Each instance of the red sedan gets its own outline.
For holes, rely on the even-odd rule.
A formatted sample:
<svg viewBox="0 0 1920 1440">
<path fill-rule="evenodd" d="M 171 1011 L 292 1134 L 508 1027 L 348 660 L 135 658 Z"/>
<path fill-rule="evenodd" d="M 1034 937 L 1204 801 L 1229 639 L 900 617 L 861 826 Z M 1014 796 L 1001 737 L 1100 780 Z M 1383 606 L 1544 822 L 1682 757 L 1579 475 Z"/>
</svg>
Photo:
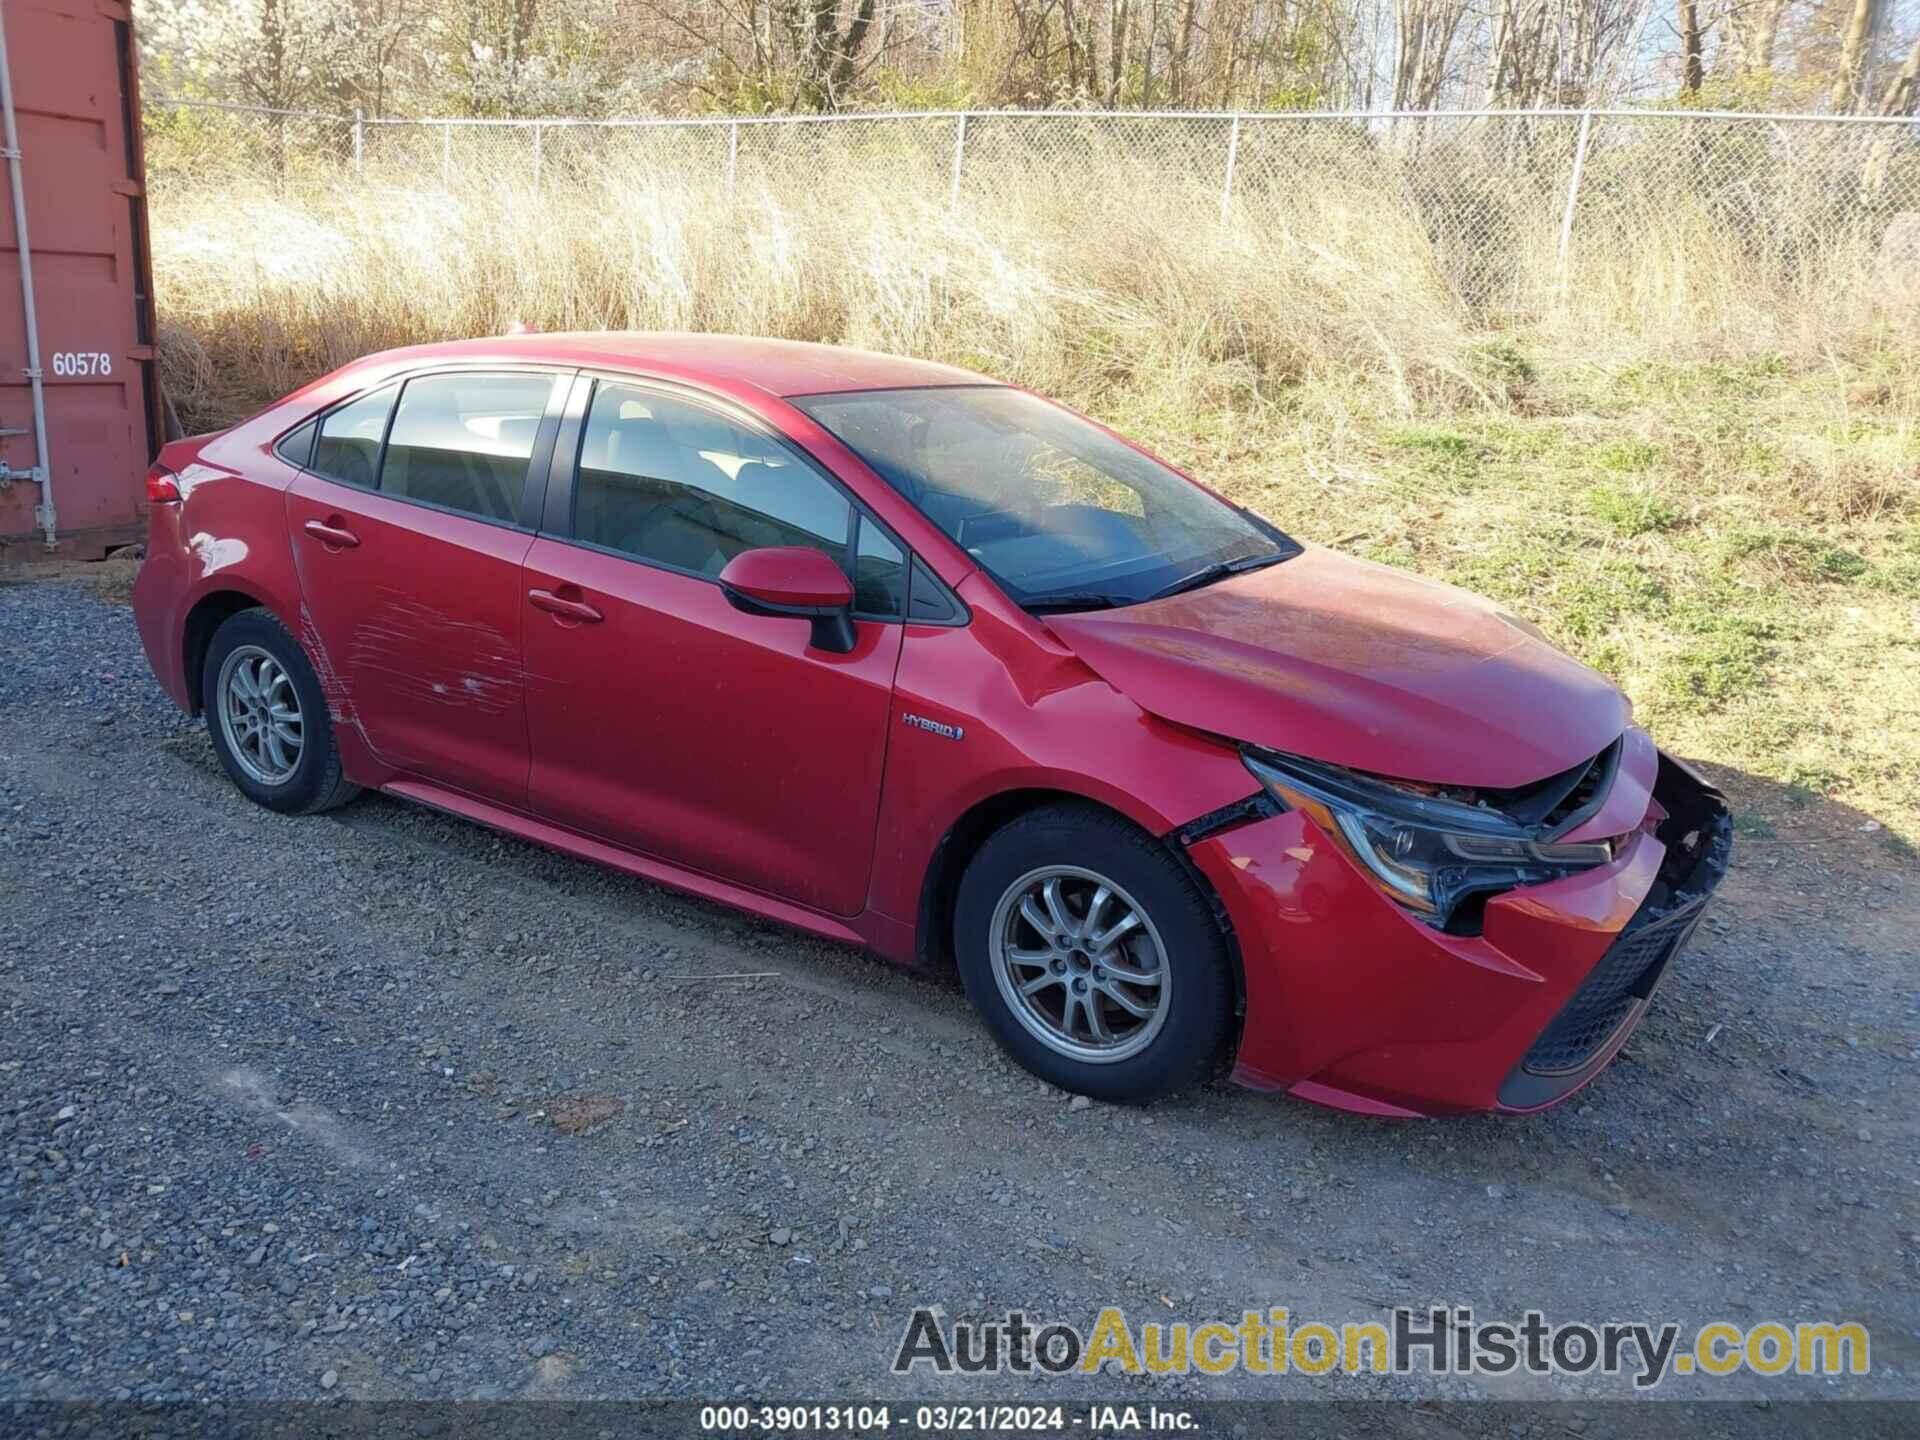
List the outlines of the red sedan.
<svg viewBox="0 0 1920 1440">
<path fill-rule="evenodd" d="M 206 724 L 221 763 L 248 797 L 281 813 L 313 814 L 371 786 L 914 965 L 955 969 L 995 1035 L 1020 1063 L 1058 1086 L 1110 1100 L 1146 1101 L 1229 1066 L 1241 1082 L 1375 1115 L 1536 1109 L 1566 1097 L 1601 1070 L 1631 1032 L 1728 864 L 1731 824 L 1720 794 L 1632 725 L 1626 698 L 1516 618 L 1463 592 L 1298 542 L 1103 428 L 1040 397 L 944 366 L 827 347 L 725 336 L 513 336 L 393 351 L 351 364 L 224 433 L 169 445 L 150 475 L 151 539 L 133 599 L 159 683 Z"/>
</svg>

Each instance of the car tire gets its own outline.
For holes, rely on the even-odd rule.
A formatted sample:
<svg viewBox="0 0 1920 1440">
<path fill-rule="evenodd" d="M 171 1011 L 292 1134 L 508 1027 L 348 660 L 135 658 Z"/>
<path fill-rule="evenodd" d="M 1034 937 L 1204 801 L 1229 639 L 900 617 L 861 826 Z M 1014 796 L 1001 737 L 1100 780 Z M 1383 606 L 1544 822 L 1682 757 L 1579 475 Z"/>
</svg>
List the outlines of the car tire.
<svg viewBox="0 0 1920 1440">
<path fill-rule="evenodd" d="M 1026 813 L 992 835 L 973 857 L 960 882 L 955 909 L 955 950 L 965 991 L 1003 1047 L 1026 1069 L 1063 1089 L 1110 1102 L 1142 1104 L 1209 1077 L 1230 1031 L 1234 995 L 1230 954 L 1212 907 L 1191 874 L 1153 837 L 1116 814 L 1085 804 L 1061 804 Z"/>
<path fill-rule="evenodd" d="M 298 642 L 271 612 L 257 608 L 236 613 L 221 624 L 208 646 L 201 674 L 201 698 L 208 732 L 223 768 L 239 789 L 257 804 L 280 813 L 306 815 L 332 809 L 354 798 L 360 788 L 345 778 L 329 712 L 315 671 Z"/>
</svg>

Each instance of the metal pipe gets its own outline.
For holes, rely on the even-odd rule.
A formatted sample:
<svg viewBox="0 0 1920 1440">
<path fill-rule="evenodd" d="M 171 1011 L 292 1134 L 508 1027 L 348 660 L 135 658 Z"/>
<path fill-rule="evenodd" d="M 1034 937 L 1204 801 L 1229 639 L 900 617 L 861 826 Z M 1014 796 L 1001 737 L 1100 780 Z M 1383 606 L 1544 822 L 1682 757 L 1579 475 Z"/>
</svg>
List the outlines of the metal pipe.
<svg viewBox="0 0 1920 1440">
<path fill-rule="evenodd" d="M 964 113 L 958 115 L 951 169 L 950 196 L 950 203 L 957 205 L 960 197 L 968 122 L 968 116 Z"/>
<path fill-rule="evenodd" d="M 1096 119 L 1119 122 L 1134 120 L 1242 121 L 1251 124 L 1338 120 L 1363 121 L 1405 119 L 1570 118 L 1639 119 L 1655 121 L 1696 119 L 1861 126 L 1920 126 L 1912 115 L 1839 115 L 1815 112 L 1751 112 L 1720 110 L 1674 110 L 1622 107 L 1545 107 L 1519 109 L 1262 111 L 974 110 L 843 112 L 829 114 L 755 115 L 704 117 L 644 116 L 606 118 L 544 117 L 540 121 L 478 117 L 364 117 L 366 126 L 500 127 L 638 128 L 643 127 L 692 128 L 732 125 L 774 125 L 856 123 L 866 121 L 982 119 Z M 155 97 L 145 102 L 155 109 L 200 109 L 353 122 L 350 115 L 211 101 Z"/>
<path fill-rule="evenodd" d="M 553 117 L 537 122 L 549 127 L 604 128 L 818 125 L 907 120 L 1094 119 L 1117 123 L 1133 121 L 1232 121 L 1259 124 L 1338 120 L 1365 121 L 1518 118 L 1563 118 L 1575 121 L 1587 113 L 1597 118 L 1661 121 L 1696 119 L 1865 126 L 1916 126 L 1914 116 L 1877 116 L 1695 110 L 1548 107 L 1533 109 L 1390 110 L 1340 110 L 1252 112 L 1210 111 L 1014 110 L 941 110 L 701 117 L 648 116 L 600 119 Z M 536 122 L 528 120 L 462 117 L 424 117 L 419 119 L 369 118 L 368 125 L 459 127 L 526 127 Z M 155 101 L 155 105 L 182 105 L 190 102 Z"/>
<path fill-rule="evenodd" d="M 6 42 L 4 13 L 0 10 L 0 119 L 3 123 L 4 153 L 8 163 L 14 225 L 19 259 L 27 356 L 24 372 L 29 380 L 35 437 L 35 466 L 29 477 L 40 485 L 41 497 L 34 516 L 43 531 L 47 548 L 53 549 L 56 537 L 56 519 L 36 310 L 20 146 Z"/>
<path fill-rule="evenodd" d="M 1558 265 L 1561 286 L 1565 286 L 1577 202 L 1589 146 L 1592 112 L 1584 112 L 1581 118 L 1559 237 L 1558 252 Z"/>
<path fill-rule="evenodd" d="M 1241 119 L 1237 114 L 1232 121 L 1225 163 L 1225 171 L 1220 205 L 1222 222 L 1227 219 L 1230 211 L 1233 186 L 1236 170 L 1241 128 Z"/>
</svg>

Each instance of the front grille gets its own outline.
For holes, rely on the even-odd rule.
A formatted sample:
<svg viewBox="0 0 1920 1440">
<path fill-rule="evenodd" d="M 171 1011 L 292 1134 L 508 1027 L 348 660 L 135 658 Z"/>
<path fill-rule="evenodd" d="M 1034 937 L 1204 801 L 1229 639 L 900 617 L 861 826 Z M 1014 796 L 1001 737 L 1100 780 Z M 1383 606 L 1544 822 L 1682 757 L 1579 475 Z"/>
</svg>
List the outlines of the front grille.
<svg viewBox="0 0 1920 1440">
<path fill-rule="evenodd" d="M 1547 1102 L 1570 1089 L 1646 1003 L 1668 965 L 1694 931 L 1730 860 L 1732 825 L 1724 800 L 1662 755 L 1653 797 L 1667 813 L 1656 834 L 1668 849 L 1659 874 L 1641 906 L 1551 1023 L 1543 1030 L 1502 1088 L 1502 1102 L 1519 1109 Z"/>
<path fill-rule="evenodd" d="M 1644 907 L 1621 933 L 1565 1007 L 1540 1036 L 1523 1061 L 1525 1069 L 1534 1075 L 1562 1075 L 1582 1068 L 1617 1031 L 1639 1003 L 1648 997 L 1666 964 L 1687 940 L 1707 904 L 1704 896 L 1682 909 L 1650 917 Z"/>
</svg>

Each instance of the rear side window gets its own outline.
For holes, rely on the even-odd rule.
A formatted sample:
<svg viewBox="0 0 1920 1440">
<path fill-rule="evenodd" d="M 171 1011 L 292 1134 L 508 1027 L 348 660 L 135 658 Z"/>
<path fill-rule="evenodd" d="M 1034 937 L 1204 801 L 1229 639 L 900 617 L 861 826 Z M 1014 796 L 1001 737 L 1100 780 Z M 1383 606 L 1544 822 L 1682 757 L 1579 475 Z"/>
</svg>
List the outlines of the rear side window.
<svg viewBox="0 0 1920 1440">
<path fill-rule="evenodd" d="M 574 534 L 578 539 L 676 569 L 715 577 L 734 556 L 748 549 L 797 545 L 820 549 L 847 569 L 852 504 L 828 481 L 779 443 L 699 406 L 627 386 L 603 383 L 595 392 L 583 436 L 575 495 Z"/>
<path fill-rule="evenodd" d="M 293 465 L 304 468 L 309 466 L 318 425 L 318 420 L 310 420 L 285 436 L 275 445 L 275 451 L 282 459 Z"/>
<path fill-rule="evenodd" d="M 361 397 L 328 413 L 320 422 L 319 435 L 308 467 L 315 472 L 342 483 L 373 489 L 381 444 L 398 389 L 389 386 Z"/>
<path fill-rule="evenodd" d="M 517 522 L 530 461 L 554 381 L 545 374 L 486 374 L 460 373 L 424 377 L 406 383 L 388 435 L 379 488 L 383 492 L 498 522 Z"/>
</svg>

